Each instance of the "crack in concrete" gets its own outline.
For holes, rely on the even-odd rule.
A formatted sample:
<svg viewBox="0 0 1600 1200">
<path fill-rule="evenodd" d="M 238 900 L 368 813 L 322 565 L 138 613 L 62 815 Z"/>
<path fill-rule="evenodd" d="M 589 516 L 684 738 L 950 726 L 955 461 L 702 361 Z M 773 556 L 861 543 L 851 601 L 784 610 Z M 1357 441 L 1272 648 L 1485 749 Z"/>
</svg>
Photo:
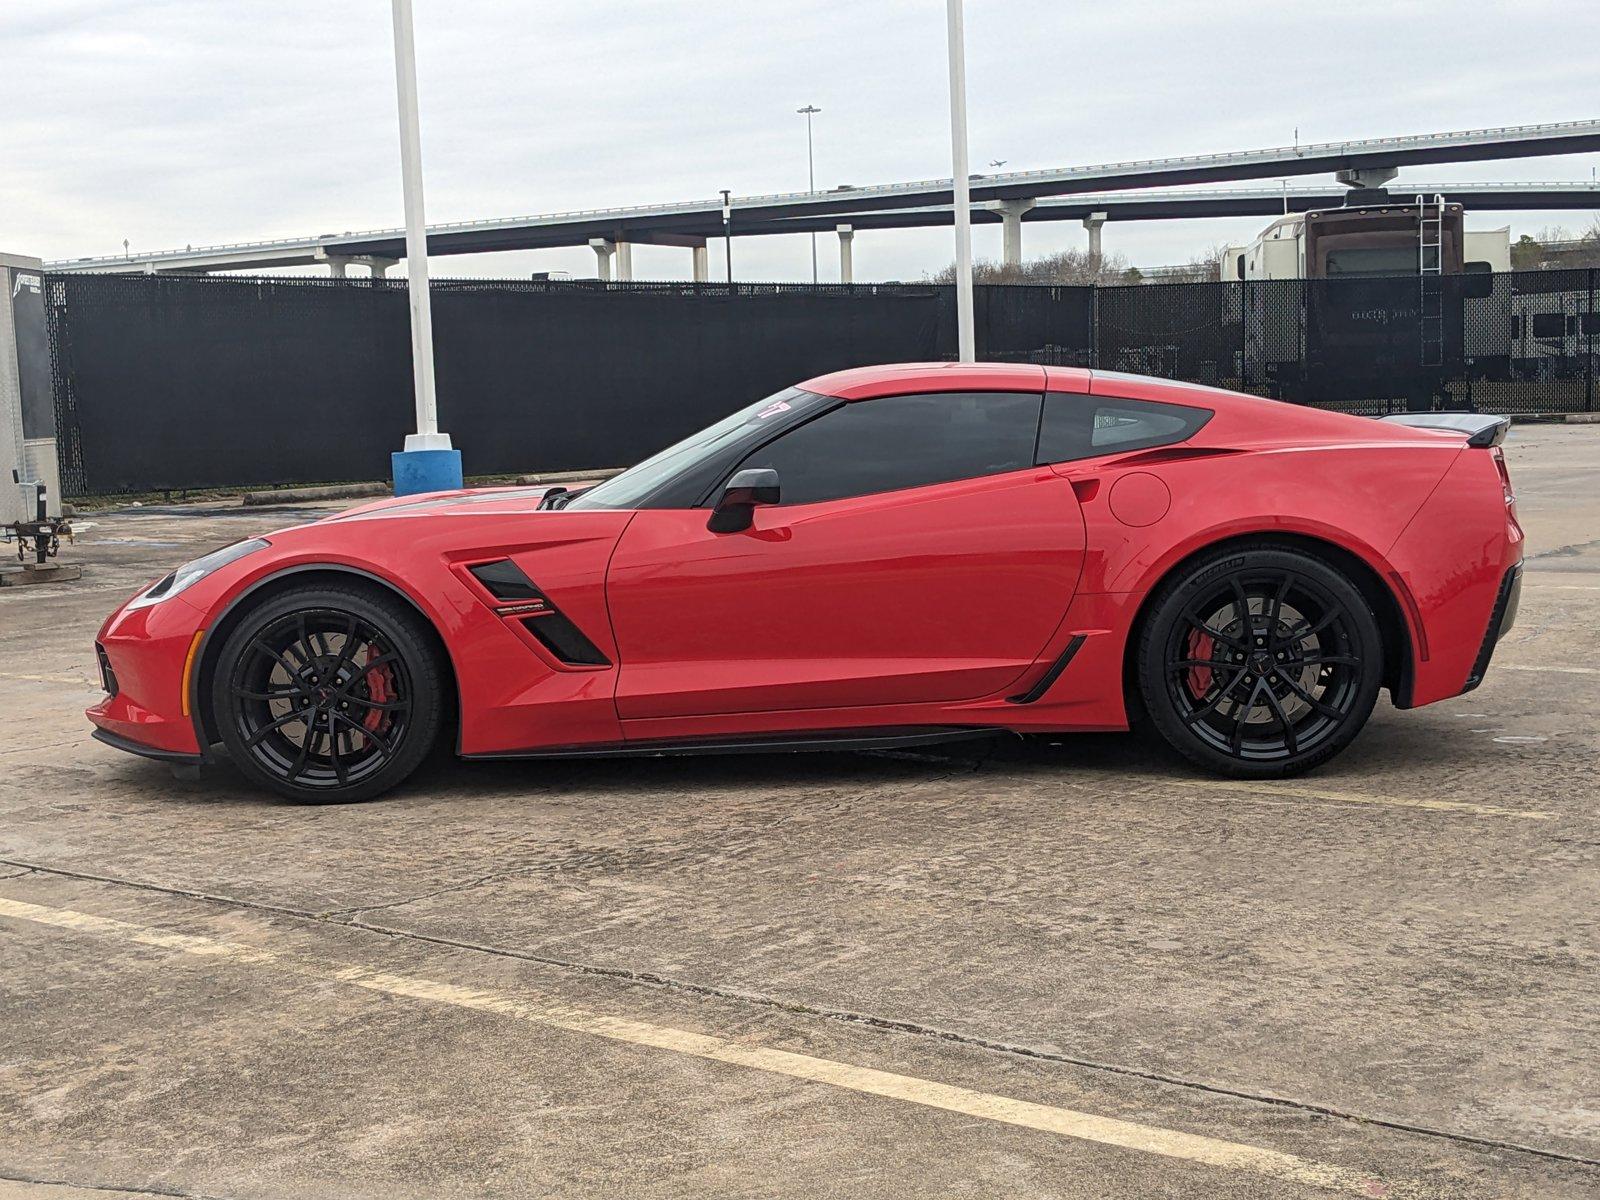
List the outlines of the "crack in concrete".
<svg viewBox="0 0 1600 1200">
<path fill-rule="evenodd" d="M 665 990 L 755 1006 L 797 1016 L 805 1016 L 926 1038 L 960 1046 L 1152 1082 L 1464 1145 L 1531 1155 L 1542 1159 L 1599 1168 L 1600 1159 L 1521 1143 L 1361 1114 L 1314 1101 L 1240 1088 L 963 1033 L 915 1021 L 822 1006 L 620 967 L 605 966 L 353 920 L 336 920 L 307 909 L 240 899 L 152 883 L 0 858 L 0 865 L 25 867 L 34 872 L 122 886 L 243 909 L 271 913 L 396 939 L 479 953 Z"/>
<path fill-rule="evenodd" d="M 441 896 L 468 890 L 494 882 L 563 870 L 566 864 L 540 864 L 508 871 L 493 872 L 474 879 L 444 886 L 422 893 L 389 901 L 330 910 L 315 914 L 316 919 L 354 927 L 360 922 L 339 919 L 362 913 L 410 905 Z"/>
<path fill-rule="evenodd" d="M 0 876 L 0 881 L 18 878 L 34 873 L 34 869 L 30 867 L 25 867 L 22 869 L 8 873 Z"/>
<path fill-rule="evenodd" d="M 1600 539 L 1587 542 L 1568 544 L 1526 556 L 1529 561 L 1555 557 L 1574 557 L 1586 550 L 1600 546 Z"/>
<path fill-rule="evenodd" d="M 158 1185 L 114 1184 L 39 1177 L 16 1173 L 0 1167 L 0 1181 L 13 1182 L 42 1187 L 61 1187 L 82 1190 L 181 1198 L 185 1200 L 225 1200 L 215 1194 L 194 1192 Z"/>
</svg>

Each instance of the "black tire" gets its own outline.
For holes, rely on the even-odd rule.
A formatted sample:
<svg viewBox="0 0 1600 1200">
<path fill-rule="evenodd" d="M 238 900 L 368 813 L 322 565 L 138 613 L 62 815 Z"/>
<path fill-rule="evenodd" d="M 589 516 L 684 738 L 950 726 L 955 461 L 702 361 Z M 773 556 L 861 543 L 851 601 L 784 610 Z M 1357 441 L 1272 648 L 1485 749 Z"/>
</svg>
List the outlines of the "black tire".
<svg viewBox="0 0 1600 1200">
<path fill-rule="evenodd" d="M 1279 779 L 1307 771 L 1331 759 L 1351 742 L 1371 715 L 1383 674 L 1383 645 L 1377 621 L 1362 591 L 1335 567 L 1308 553 L 1271 545 L 1232 547 L 1199 560 L 1163 586 L 1152 600 L 1136 651 L 1139 691 L 1151 722 L 1169 744 L 1191 761 L 1227 776 Z"/>
<path fill-rule="evenodd" d="M 233 761 L 249 779 L 301 803 L 334 803 L 370 800 L 394 787 L 411 775 L 437 742 L 444 710 L 444 679 L 430 633 L 419 617 L 401 601 L 364 588 L 316 585 L 281 593 L 245 615 L 227 638 L 216 662 L 211 696 L 215 726 Z"/>
</svg>

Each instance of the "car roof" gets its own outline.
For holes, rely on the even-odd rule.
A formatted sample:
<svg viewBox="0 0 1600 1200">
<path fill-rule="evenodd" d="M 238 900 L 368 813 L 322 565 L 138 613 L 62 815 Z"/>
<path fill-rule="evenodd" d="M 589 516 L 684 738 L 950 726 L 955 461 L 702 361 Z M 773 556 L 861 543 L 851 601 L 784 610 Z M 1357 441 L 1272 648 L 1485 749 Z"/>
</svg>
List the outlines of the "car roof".
<svg viewBox="0 0 1600 1200">
<path fill-rule="evenodd" d="M 1256 398 L 1176 380 L 1074 367 L 1013 363 L 963 363 L 949 361 L 887 364 L 847 369 L 812 378 L 798 385 L 803 390 L 851 401 L 915 392 L 1048 391 L 1121 395 L 1130 398 L 1163 399 L 1178 403 L 1226 404 L 1232 401 L 1254 402 Z"/>
<path fill-rule="evenodd" d="M 1046 368 L 1035 364 L 993 363 L 926 362 L 890 364 L 848 369 L 816 377 L 798 385 L 801 389 L 846 400 L 860 400 L 889 395 L 917 392 L 1042 391 L 1046 389 L 1048 372 L 1063 371 L 1083 376 L 1083 387 L 1063 389 L 1087 391 L 1089 372 L 1068 368 Z"/>
<path fill-rule="evenodd" d="M 1208 426 L 1208 433 L 1244 444 L 1302 440 L 1430 443 L 1437 439 L 1417 436 L 1418 431 L 1364 417 L 1283 402 L 1180 380 L 1093 369 L 1013 363 L 928 362 L 888 364 L 848 369 L 816 377 L 797 385 L 804 390 L 849 401 L 920 392 L 1039 391 L 1065 392 L 1205 407 L 1220 417 Z"/>
</svg>

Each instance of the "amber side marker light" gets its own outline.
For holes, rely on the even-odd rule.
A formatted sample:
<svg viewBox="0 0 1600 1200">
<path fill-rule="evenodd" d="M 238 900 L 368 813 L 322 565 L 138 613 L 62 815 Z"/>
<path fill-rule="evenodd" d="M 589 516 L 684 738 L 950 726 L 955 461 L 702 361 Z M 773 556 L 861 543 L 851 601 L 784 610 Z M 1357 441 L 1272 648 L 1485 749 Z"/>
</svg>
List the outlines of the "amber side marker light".
<svg viewBox="0 0 1600 1200">
<path fill-rule="evenodd" d="M 200 629 L 193 636 L 185 658 L 181 681 L 181 714 L 185 717 L 191 716 L 191 685 L 193 669 L 196 655 L 205 631 Z"/>
</svg>

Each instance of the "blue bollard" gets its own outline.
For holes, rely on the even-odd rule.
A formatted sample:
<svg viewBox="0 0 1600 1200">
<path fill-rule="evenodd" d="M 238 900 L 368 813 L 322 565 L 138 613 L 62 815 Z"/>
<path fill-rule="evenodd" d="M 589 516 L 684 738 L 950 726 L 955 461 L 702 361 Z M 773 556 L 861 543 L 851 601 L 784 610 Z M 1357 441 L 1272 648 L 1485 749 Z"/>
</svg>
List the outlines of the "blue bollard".
<svg viewBox="0 0 1600 1200">
<path fill-rule="evenodd" d="M 460 489 L 463 485 L 462 461 L 460 451 L 453 449 L 432 449 L 395 452 L 391 454 L 394 496 L 402 496 L 430 492 Z"/>
</svg>

